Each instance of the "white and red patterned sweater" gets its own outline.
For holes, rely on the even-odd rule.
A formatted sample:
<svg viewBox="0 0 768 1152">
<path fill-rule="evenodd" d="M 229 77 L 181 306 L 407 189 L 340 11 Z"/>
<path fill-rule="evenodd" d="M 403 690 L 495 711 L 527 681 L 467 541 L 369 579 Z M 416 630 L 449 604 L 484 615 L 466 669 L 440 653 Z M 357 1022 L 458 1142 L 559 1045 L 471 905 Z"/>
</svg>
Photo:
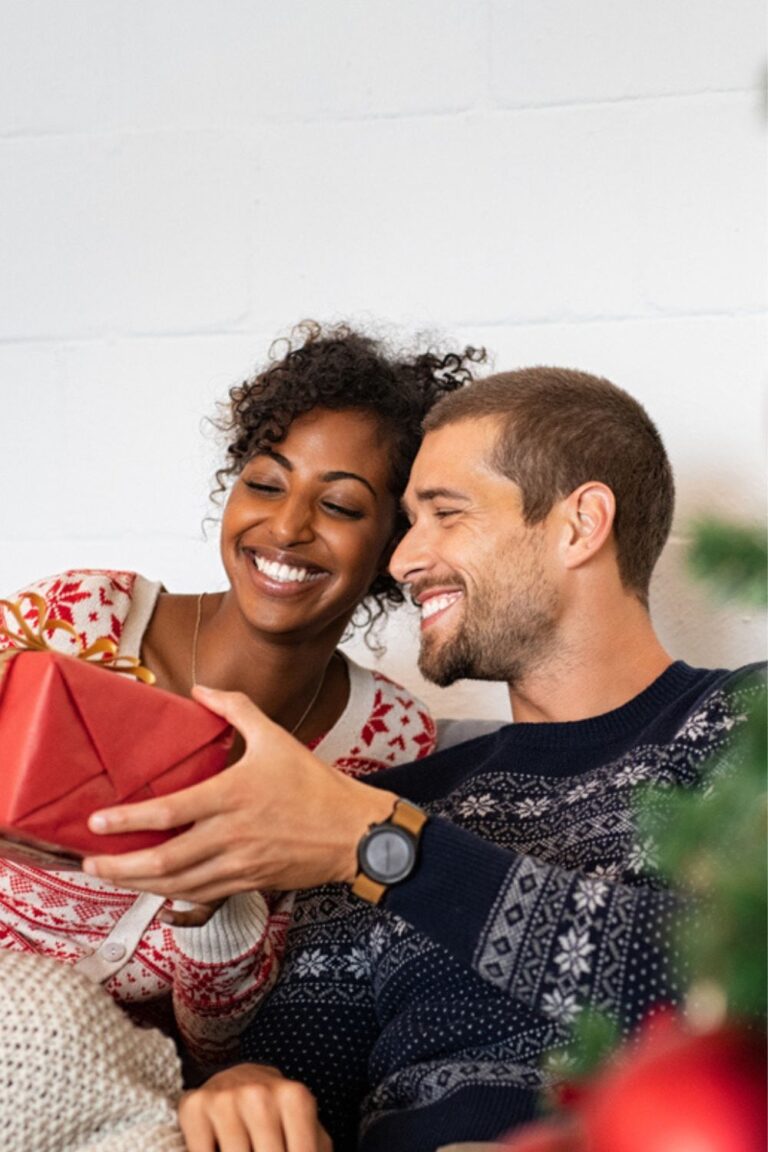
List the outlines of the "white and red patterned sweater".
<svg viewBox="0 0 768 1152">
<path fill-rule="evenodd" d="M 283 953 L 293 897 L 250 892 L 231 896 L 203 927 L 172 927 L 153 919 L 129 962 L 104 985 L 116 999 L 128 1005 L 172 995 L 175 1018 L 188 1051 L 202 1064 L 220 1062 L 275 981 Z M 0 858 L 0 949 L 37 953 L 74 963 L 97 948 L 137 895 L 77 871 L 53 872 Z M 312 746 L 320 758 L 357 777 L 393 764 L 417 760 L 435 749 L 435 726 L 424 705 L 408 692 L 381 675 L 348 661 L 350 695 L 347 707 L 333 729 Z M 104 636 L 116 641 L 120 655 L 139 656 L 142 639 L 162 587 L 135 573 L 78 569 L 41 580 L 8 599 L 19 602 L 27 590 L 43 595 L 51 617 L 65 620 L 76 628 L 80 643 L 89 644 Z M 51 647 L 73 652 L 79 642 L 62 630 L 47 634 Z M 23 601 L 23 610 L 33 628 L 38 622 L 31 601 Z M 10 614 L 0 609 L 0 626 L 17 631 Z M 0 638 L 0 651 L 14 643 Z"/>
</svg>

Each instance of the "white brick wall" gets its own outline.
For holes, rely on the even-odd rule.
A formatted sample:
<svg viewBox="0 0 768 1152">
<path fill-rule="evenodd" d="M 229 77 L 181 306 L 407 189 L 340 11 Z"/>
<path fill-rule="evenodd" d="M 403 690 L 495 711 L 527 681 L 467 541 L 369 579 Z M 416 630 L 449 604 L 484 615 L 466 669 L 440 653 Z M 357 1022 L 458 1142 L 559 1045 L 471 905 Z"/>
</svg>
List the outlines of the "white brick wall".
<svg viewBox="0 0 768 1152">
<path fill-rule="evenodd" d="M 687 523 L 702 510 L 755 519 L 764 517 L 766 280 L 764 14 L 757 0 L 444 0 L 79 0 L 0 0 L 0 590 L 68 565 L 135 566 L 179 591 L 221 585 L 214 541 L 200 538 L 215 447 L 199 428 L 215 399 L 263 357 L 270 340 L 303 316 L 354 318 L 486 344 L 500 369 L 533 362 L 561 363 L 606 374 L 644 400 L 659 424 L 677 468 L 680 498 L 675 537 L 663 560 L 653 597 L 662 634 L 675 653 L 702 663 L 734 663 L 762 655 L 764 621 L 751 613 L 714 605 L 687 581 L 682 564 Z M 439 712 L 504 714 L 504 693 L 498 688 L 462 684 L 446 693 L 426 689 Z M 417 684 L 409 620 L 394 623 L 384 668 Z"/>
</svg>

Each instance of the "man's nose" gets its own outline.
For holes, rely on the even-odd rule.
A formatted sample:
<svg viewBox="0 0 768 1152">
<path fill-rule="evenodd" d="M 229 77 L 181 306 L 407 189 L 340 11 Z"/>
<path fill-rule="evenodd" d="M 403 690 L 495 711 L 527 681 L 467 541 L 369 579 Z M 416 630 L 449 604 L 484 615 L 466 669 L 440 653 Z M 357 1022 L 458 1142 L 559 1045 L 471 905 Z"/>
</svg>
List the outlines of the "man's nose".
<svg viewBox="0 0 768 1152">
<path fill-rule="evenodd" d="M 430 562 L 427 554 L 425 536 L 423 531 L 412 525 L 400 541 L 394 551 L 389 563 L 389 570 L 394 579 L 401 583 L 406 584 L 412 582 L 418 574 L 428 567 Z"/>
</svg>

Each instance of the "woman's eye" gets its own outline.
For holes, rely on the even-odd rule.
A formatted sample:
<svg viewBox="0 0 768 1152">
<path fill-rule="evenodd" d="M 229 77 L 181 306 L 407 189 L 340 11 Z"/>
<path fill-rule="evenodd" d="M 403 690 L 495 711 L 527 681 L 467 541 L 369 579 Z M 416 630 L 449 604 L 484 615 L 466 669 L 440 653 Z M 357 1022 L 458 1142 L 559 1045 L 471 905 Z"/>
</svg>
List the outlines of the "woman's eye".
<svg viewBox="0 0 768 1152">
<path fill-rule="evenodd" d="M 278 493 L 282 490 L 277 486 L 266 483 L 256 480 L 251 480 L 245 479 L 244 483 L 246 487 L 253 491 L 268 495 Z"/>
<path fill-rule="evenodd" d="M 351 520 L 358 520 L 362 518 L 364 514 L 359 510 L 338 504 L 332 501 L 324 501 L 324 507 L 333 514 Z"/>
</svg>

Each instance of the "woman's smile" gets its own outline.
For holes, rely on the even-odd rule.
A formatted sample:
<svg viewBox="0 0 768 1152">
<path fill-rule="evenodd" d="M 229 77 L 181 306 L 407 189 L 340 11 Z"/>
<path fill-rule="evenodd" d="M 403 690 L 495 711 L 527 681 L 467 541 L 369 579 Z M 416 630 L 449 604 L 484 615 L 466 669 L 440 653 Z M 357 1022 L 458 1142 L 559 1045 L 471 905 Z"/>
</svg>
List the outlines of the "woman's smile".
<svg viewBox="0 0 768 1152">
<path fill-rule="evenodd" d="M 316 584 L 329 580 L 331 573 L 296 554 L 262 548 L 250 548 L 244 545 L 243 552 L 253 565 L 255 574 L 253 578 L 266 594 L 285 596 L 300 594 Z"/>
</svg>

